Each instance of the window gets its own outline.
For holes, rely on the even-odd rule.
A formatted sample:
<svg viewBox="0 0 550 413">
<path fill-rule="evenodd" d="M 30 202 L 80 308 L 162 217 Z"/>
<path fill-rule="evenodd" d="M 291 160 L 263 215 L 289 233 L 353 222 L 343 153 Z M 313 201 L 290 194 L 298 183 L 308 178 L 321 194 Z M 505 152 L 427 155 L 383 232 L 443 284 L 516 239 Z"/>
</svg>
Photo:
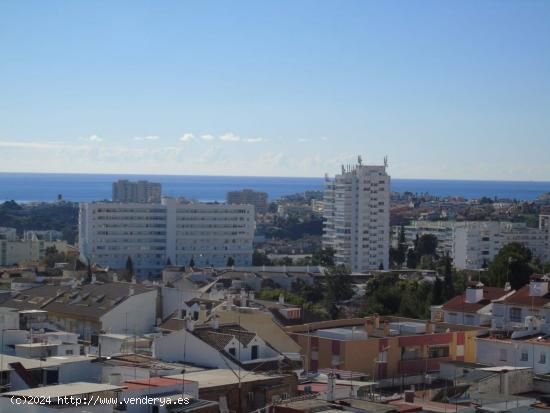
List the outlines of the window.
<svg viewBox="0 0 550 413">
<path fill-rule="evenodd" d="M 435 358 L 448 357 L 449 355 L 449 347 L 447 346 L 438 346 L 434 347 L 430 347 L 428 353 L 428 357 L 431 358 Z"/>
<path fill-rule="evenodd" d="M 507 361 L 507 350 L 505 349 L 500 349 L 499 352 L 499 361 Z"/>
<path fill-rule="evenodd" d="M 523 361 L 528 361 L 528 352 L 526 350 L 522 350 L 521 352 L 521 356 L 520 360 Z"/>
<path fill-rule="evenodd" d="M 541 352 L 539 358 L 539 364 L 546 364 L 546 354 L 545 352 Z"/>
<path fill-rule="evenodd" d="M 510 308 L 509 312 L 510 320 L 510 321 L 515 322 L 520 322 L 522 321 L 521 316 L 521 308 Z"/>
<path fill-rule="evenodd" d="M 68 355 L 73 355 L 73 350 L 71 349 L 68 350 L 67 349 L 65 354 Z"/>
<path fill-rule="evenodd" d="M 253 345 L 251 348 L 251 359 L 254 360 L 258 358 L 258 345 Z"/>
<path fill-rule="evenodd" d="M 233 356 L 236 356 L 236 349 L 233 347 L 232 347 L 228 349 L 229 353 L 230 354 Z"/>
</svg>

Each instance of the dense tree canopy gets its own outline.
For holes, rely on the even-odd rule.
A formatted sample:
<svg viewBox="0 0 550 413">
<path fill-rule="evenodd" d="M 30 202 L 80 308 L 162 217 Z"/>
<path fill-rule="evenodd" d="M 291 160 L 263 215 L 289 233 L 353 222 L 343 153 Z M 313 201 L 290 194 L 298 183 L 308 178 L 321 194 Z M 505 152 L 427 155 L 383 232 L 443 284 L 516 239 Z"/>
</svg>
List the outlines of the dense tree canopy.
<svg viewBox="0 0 550 413">
<path fill-rule="evenodd" d="M 529 282 L 529 276 L 535 271 L 531 263 L 532 254 L 529 249 L 518 243 L 511 243 L 502 247 L 489 266 L 489 280 L 491 285 L 503 287 L 508 280 L 513 289 L 517 289 Z"/>
</svg>

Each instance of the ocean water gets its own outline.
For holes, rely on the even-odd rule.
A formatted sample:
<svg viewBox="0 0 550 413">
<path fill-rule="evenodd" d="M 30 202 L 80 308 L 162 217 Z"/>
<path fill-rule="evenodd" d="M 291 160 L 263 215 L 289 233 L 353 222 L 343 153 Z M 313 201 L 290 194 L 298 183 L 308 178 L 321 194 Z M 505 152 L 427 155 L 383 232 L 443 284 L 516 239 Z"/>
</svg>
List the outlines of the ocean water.
<svg viewBox="0 0 550 413">
<path fill-rule="evenodd" d="M 111 182 L 120 179 L 128 179 L 132 180 L 143 179 L 162 183 L 164 196 L 183 196 L 204 201 L 224 201 L 227 191 L 248 188 L 268 192 L 269 199 L 309 190 L 324 189 L 324 178 L 276 177 L 197 176 L 162 176 L 103 174 L 48 174 L 26 173 L 0 173 L 0 201 L 13 200 L 22 202 L 39 201 L 54 201 L 60 193 L 66 200 L 82 202 L 111 199 Z M 541 193 L 550 192 L 550 182 L 514 181 L 435 180 L 392 178 L 391 191 L 421 193 L 427 193 L 439 196 L 462 196 L 469 199 L 485 196 L 523 200 L 535 200 Z"/>
</svg>

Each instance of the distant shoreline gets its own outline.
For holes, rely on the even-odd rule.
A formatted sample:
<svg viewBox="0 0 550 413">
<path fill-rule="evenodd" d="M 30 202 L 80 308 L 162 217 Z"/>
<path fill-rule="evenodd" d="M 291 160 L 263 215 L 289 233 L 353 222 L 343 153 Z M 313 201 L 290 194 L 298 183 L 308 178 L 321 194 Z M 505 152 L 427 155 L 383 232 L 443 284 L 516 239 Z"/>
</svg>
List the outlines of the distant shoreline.
<svg viewBox="0 0 550 413">
<path fill-rule="evenodd" d="M 312 190 L 320 190 L 324 188 L 324 177 L 274 177 L 173 175 L 85 174 L 0 172 L 0 202 L 13 199 L 19 202 L 51 202 L 56 200 L 59 193 L 65 200 L 77 202 L 86 202 L 111 198 L 111 183 L 118 179 L 143 179 L 159 182 L 163 185 L 163 196 L 182 196 L 203 201 L 224 201 L 227 191 L 248 188 L 267 192 L 271 200 L 286 195 Z M 543 193 L 550 192 L 550 182 L 526 181 L 455 180 L 430 179 L 392 178 L 391 191 L 398 192 L 426 193 L 441 197 L 452 196 L 463 197 L 467 199 L 477 199 L 484 197 L 530 201 L 534 200 Z"/>
</svg>

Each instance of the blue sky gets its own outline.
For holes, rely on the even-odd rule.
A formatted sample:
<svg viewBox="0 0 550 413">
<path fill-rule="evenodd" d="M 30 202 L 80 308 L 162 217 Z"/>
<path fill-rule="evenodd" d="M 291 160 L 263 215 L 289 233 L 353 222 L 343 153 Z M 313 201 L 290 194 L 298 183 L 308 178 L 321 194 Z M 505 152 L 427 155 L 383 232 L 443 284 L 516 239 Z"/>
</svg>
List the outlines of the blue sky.
<svg viewBox="0 0 550 413">
<path fill-rule="evenodd" d="M 368 163 L 379 163 L 388 155 L 391 175 L 400 178 L 430 178 L 550 180 L 550 1 L 366 1 L 135 1 L 3 1 L 0 7 L 0 171 L 309 176 L 337 173 L 340 163 L 353 161 L 359 153 Z"/>
</svg>

